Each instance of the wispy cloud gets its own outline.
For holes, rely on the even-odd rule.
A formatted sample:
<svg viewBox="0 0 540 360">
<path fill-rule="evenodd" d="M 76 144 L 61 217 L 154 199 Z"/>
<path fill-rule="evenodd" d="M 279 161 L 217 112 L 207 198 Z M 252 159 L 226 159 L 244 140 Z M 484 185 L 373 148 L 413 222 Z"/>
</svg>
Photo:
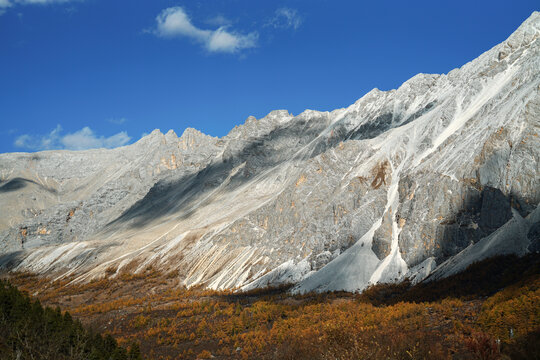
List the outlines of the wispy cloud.
<svg viewBox="0 0 540 360">
<path fill-rule="evenodd" d="M 16 5 L 44 5 L 56 3 L 65 3 L 77 1 L 82 1 L 80 0 L 0 0 L 0 15 L 2 15 L 6 10 L 8 8 L 12 7 Z"/>
<path fill-rule="evenodd" d="M 127 120 L 128 119 L 121 117 L 123 118 L 109 118 L 107 121 L 113 124 L 118 125 L 124 124 Z"/>
<path fill-rule="evenodd" d="M 11 135 L 15 134 L 17 131 L 17 129 L 13 128 L 9 129 L 1 131 L 0 130 L 0 134 L 4 134 Z"/>
<path fill-rule="evenodd" d="M 302 23 L 303 20 L 301 16 L 299 16 L 298 11 L 294 9 L 284 7 L 276 10 L 273 17 L 267 22 L 266 26 L 268 26 L 280 29 L 285 29 L 289 28 L 298 29 Z"/>
<path fill-rule="evenodd" d="M 254 32 L 243 34 L 230 30 L 228 26 L 222 26 L 214 30 L 202 29 L 195 26 L 182 7 L 172 7 L 163 10 L 156 18 L 156 26 L 153 32 L 158 36 L 166 38 L 183 37 L 189 38 L 201 44 L 208 52 L 216 52 L 235 53 L 241 50 L 255 47 L 258 39 L 258 33 Z"/>
<path fill-rule="evenodd" d="M 88 127 L 84 127 L 76 132 L 63 135 L 61 126 L 57 124 L 57 127 L 47 134 L 43 135 L 35 135 L 25 134 L 17 137 L 14 142 L 15 146 L 22 149 L 38 151 L 45 150 L 63 149 L 70 150 L 83 150 L 95 148 L 113 148 L 126 145 L 131 139 L 125 130 L 109 137 L 100 136 L 96 134 Z"/>
<path fill-rule="evenodd" d="M 212 26 L 222 26 L 231 25 L 232 23 L 232 21 L 220 14 L 217 15 L 212 17 L 211 17 L 205 20 L 205 23 Z"/>
</svg>

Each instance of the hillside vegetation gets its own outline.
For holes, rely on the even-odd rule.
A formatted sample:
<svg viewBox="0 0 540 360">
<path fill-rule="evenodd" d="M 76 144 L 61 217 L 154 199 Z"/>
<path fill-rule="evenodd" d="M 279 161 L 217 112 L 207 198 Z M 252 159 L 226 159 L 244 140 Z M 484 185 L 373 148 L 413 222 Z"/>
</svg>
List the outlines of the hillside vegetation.
<svg viewBox="0 0 540 360">
<path fill-rule="evenodd" d="M 443 280 L 411 286 L 407 283 L 373 286 L 361 294 L 341 293 L 311 294 L 292 296 L 285 289 L 263 289 L 249 293 L 218 292 L 177 287 L 175 274 L 161 274 L 150 268 L 143 274 L 123 274 L 114 279 L 103 279 L 80 285 L 67 284 L 69 280 L 50 282 L 23 274 L 12 277 L 13 282 L 26 289 L 38 292 L 38 297 L 47 303 L 68 309 L 83 322 L 116 337 L 122 346 L 139 340 L 144 355 L 152 359 L 334 359 L 540 359 L 540 256 L 533 254 L 522 258 L 507 256 L 490 259 L 473 265 L 464 272 Z"/>
</svg>

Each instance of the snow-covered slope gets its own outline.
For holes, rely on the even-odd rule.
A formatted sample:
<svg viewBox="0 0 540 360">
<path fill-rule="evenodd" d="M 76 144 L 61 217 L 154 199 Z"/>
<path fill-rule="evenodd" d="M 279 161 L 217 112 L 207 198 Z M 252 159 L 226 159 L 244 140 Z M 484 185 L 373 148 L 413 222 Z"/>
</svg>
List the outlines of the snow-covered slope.
<svg viewBox="0 0 540 360">
<path fill-rule="evenodd" d="M 0 154 L 0 267 L 59 275 L 75 274 L 79 280 L 114 275 L 122 271 L 139 272 L 152 265 L 164 272 L 178 272 L 179 281 L 188 286 L 201 285 L 216 289 L 233 288 L 247 289 L 290 282 L 297 284 L 294 291 L 361 290 L 371 283 L 395 281 L 408 276 L 419 282 L 433 272 L 433 276 L 446 276 L 487 255 L 511 252 L 521 253 L 539 248 L 537 236 L 538 216 L 534 215 L 540 198 L 539 174 L 540 82 L 540 13 L 536 12 L 505 41 L 464 66 L 445 75 L 419 74 L 392 91 L 373 90 L 347 108 L 326 112 L 307 110 L 296 117 L 281 109 L 258 120 L 252 117 L 222 138 L 214 138 L 188 128 L 179 139 L 172 131 L 164 135 L 156 131 L 131 146 L 116 149 L 75 152 L 55 151 L 27 154 Z"/>
</svg>

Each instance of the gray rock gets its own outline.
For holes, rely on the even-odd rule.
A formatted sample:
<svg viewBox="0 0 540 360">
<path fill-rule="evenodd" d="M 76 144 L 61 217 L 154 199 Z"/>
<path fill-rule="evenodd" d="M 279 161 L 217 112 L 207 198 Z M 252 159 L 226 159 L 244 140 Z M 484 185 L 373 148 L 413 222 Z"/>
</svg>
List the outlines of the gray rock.
<svg viewBox="0 0 540 360">
<path fill-rule="evenodd" d="M 530 242 L 528 249 L 531 252 L 536 252 L 536 253 L 540 252 L 540 222 L 536 222 L 538 223 L 533 224 L 530 228 L 527 236 Z"/>
<path fill-rule="evenodd" d="M 480 212 L 479 224 L 480 228 L 488 234 L 494 231 L 506 223 L 512 216 L 510 201 L 499 189 L 487 187 L 482 192 L 482 206 Z"/>
</svg>

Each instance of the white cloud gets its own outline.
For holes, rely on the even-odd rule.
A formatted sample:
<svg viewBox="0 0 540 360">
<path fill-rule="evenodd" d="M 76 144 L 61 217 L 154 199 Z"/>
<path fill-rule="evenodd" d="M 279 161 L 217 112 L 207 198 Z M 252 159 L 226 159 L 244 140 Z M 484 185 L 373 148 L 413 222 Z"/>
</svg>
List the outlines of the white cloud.
<svg viewBox="0 0 540 360">
<path fill-rule="evenodd" d="M 15 147 L 23 148 L 31 150 L 49 150 L 54 148 L 58 148 L 54 144 L 59 143 L 60 135 L 59 135 L 62 129 L 60 125 L 56 125 L 58 126 L 47 135 L 37 136 L 26 134 L 17 137 L 14 143 Z"/>
<path fill-rule="evenodd" d="M 121 132 L 109 137 L 97 136 L 94 133 L 89 127 L 84 127 L 84 128 L 74 133 L 65 135 L 61 139 L 61 143 L 65 149 L 77 150 L 81 150 L 95 148 L 115 148 L 127 144 L 131 138 L 128 136 L 126 132 Z"/>
<path fill-rule="evenodd" d="M 95 148 L 113 148 L 126 145 L 131 139 L 125 130 L 109 137 L 99 136 L 92 131 L 89 127 L 85 127 L 73 133 L 62 135 L 62 127 L 58 125 L 51 132 L 45 135 L 33 135 L 25 134 L 16 138 L 14 145 L 20 148 L 30 150 L 52 150 L 56 149 L 77 150 L 83 150 Z"/>
<path fill-rule="evenodd" d="M 163 10 L 156 18 L 157 24 L 157 35 L 165 37 L 172 37 L 180 35 L 189 37 L 204 41 L 206 39 L 211 35 L 211 30 L 201 30 L 194 26 L 188 16 L 181 7 L 172 7 Z"/>
<path fill-rule="evenodd" d="M 2 14 L 6 11 L 4 10 L 12 6 L 12 3 L 8 0 L 0 0 L 0 14 Z"/>
<path fill-rule="evenodd" d="M 206 45 L 209 51 L 216 52 L 235 52 L 241 49 L 249 48 L 255 46 L 258 36 L 254 33 L 249 34 L 244 36 L 227 32 L 223 27 L 221 27 L 212 33 L 212 34 Z"/>
<path fill-rule="evenodd" d="M 192 24 L 191 20 L 182 7 L 172 7 L 163 10 L 156 18 L 156 28 L 153 33 L 161 37 L 186 37 L 200 43 L 210 52 L 223 52 L 234 53 L 244 49 L 255 47 L 258 39 L 258 34 L 254 32 L 247 34 L 242 34 L 228 30 L 227 26 L 222 26 L 215 30 L 200 29 Z"/>
<path fill-rule="evenodd" d="M 271 27 L 284 29 L 289 28 L 294 28 L 295 30 L 299 28 L 303 20 L 301 16 L 299 16 L 297 10 L 289 8 L 278 8 L 273 16 L 266 25 Z"/>
</svg>

